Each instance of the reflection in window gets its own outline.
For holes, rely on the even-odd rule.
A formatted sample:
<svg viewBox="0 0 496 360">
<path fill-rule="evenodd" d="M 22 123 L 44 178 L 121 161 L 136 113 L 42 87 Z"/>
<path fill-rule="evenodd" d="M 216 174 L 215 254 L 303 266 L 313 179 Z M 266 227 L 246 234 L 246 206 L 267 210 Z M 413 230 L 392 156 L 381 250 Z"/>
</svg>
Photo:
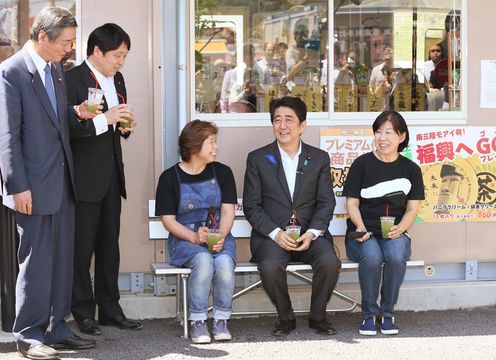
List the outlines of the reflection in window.
<svg viewBox="0 0 496 360">
<path fill-rule="evenodd" d="M 0 0 L 0 63 L 21 49 L 25 42 L 29 39 L 29 35 L 33 21 L 42 8 L 48 5 L 67 8 L 71 13 L 75 14 L 76 0 Z M 69 68 L 75 65 L 75 51 L 73 50 L 67 57 L 65 61 L 64 67 Z"/>
<path fill-rule="evenodd" d="M 334 2 L 334 69 L 333 73 L 334 87 L 334 112 L 380 111 L 388 109 L 400 111 L 455 111 L 460 110 L 460 82 L 462 78 L 460 71 L 461 62 L 460 51 L 460 18 L 461 0 L 438 0 L 434 2 L 421 0 L 409 1 L 410 7 L 405 6 L 404 1 L 395 8 L 394 2 L 381 0 L 346 0 Z"/>
<path fill-rule="evenodd" d="M 237 0 L 195 0 L 195 107 L 197 112 L 211 113 L 220 112 L 267 112 L 271 99 L 287 95 L 297 96 L 305 101 L 310 112 L 328 111 L 327 47 L 328 37 L 327 22 L 328 10 L 327 1 Z M 304 5 L 294 6 L 296 2 Z"/>
</svg>

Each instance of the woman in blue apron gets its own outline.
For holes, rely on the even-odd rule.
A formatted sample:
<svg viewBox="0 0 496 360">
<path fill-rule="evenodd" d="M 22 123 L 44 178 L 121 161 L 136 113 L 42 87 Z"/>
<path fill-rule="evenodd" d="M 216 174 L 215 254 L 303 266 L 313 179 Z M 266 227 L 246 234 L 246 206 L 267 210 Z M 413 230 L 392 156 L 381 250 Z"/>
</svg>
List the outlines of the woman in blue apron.
<svg viewBox="0 0 496 360">
<path fill-rule="evenodd" d="M 213 335 L 215 340 L 231 340 L 231 334 L 226 324 L 232 313 L 232 296 L 234 292 L 236 256 L 235 240 L 230 232 L 234 221 L 237 196 L 233 173 L 229 167 L 214 161 L 217 153 L 217 129 L 213 123 L 197 120 L 188 123 L 183 129 L 179 138 L 179 150 L 182 161 L 163 172 L 159 180 L 156 197 L 156 215 L 161 217 L 164 226 L 170 233 L 168 240 L 168 247 L 171 265 L 192 269 L 188 284 L 189 300 L 189 314 L 192 342 L 197 343 L 210 343 L 211 337 L 206 323 L 209 293 L 213 284 Z M 209 250 L 207 245 L 209 228 L 205 226 L 208 218 L 211 227 L 221 232 L 221 239 Z"/>
</svg>

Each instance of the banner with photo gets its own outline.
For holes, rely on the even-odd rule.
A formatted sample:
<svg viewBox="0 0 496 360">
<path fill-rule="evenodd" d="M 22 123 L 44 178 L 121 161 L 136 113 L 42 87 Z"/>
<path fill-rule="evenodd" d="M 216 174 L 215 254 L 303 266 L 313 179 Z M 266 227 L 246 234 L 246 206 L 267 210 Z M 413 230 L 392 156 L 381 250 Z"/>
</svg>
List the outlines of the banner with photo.
<svg viewBox="0 0 496 360">
<path fill-rule="evenodd" d="M 416 221 L 431 222 L 484 221 L 496 221 L 496 127 L 410 127 L 410 145 L 402 154 L 418 164 L 421 168 L 424 180 L 426 200 L 422 202 Z M 356 129 L 320 128 L 320 148 L 329 153 L 333 186 L 337 203 L 335 211 L 334 228 L 345 226 L 339 219 L 346 219 L 345 199 L 342 195 L 343 186 L 351 164 L 355 158 L 374 149 L 372 129 Z"/>
</svg>

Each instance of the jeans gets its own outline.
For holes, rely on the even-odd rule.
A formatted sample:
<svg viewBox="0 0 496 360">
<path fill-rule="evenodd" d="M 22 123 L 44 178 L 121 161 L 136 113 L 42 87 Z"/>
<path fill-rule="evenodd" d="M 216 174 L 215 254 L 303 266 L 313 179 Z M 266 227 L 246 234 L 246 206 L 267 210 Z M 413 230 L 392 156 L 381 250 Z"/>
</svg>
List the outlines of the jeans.
<svg viewBox="0 0 496 360">
<path fill-rule="evenodd" d="M 191 269 L 191 273 L 188 284 L 189 300 L 189 320 L 194 321 L 203 320 L 207 320 L 207 314 L 209 295 L 213 279 L 213 315 L 215 320 L 226 320 L 230 318 L 232 311 L 232 296 L 234 291 L 235 279 L 235 265 L 231 256 L 224 254 L 214 256 L 206 252 L 200 252 L 187 262 L 184 266 Z"/>
<path fill-rule="evenodd" d="M 346 247 L 347 257 L 351 260 L 359 263 L 359 268 L 358 272 L 362 298 L 362 316 L 364 320 L 374 316 L 382 315 L 386 317 L 394 317 L 394 306 L 397 301 L 400 287 L 403 281 L 406 271 L 406 264 L 411 254 L 411 242 L 410 237 L 404 234 L 397 239 L 387 239 L 372 237 L 368 240 L 362 243 L 351 239 L 346 241 Z M 379 292 L 380 287 L 381 296 L 380 307 L 377 303 Z"/>
</svg>

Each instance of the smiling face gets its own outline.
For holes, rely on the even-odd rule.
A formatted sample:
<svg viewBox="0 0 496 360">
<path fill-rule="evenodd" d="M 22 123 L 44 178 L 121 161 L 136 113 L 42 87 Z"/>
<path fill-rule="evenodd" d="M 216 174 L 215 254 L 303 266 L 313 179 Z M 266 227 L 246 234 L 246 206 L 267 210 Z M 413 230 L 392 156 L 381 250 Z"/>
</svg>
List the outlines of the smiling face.
<svg viewBox="0 0 496 360">
<path fill-rule="evenodd" d="M 128 49 L 126 44 L 122 43 L 118 48 L 114 50 L 110 50 L 104 53 L 100 50 L 98 46 L 95 46 L 93 54 L 90 56 L 90 60 L 93 65 L 101 74 L 107 77 L 113 76 L 123 67 L 128 53 Z"/>
<path fill-rule="evenodd" d="M 204 141 L 201 149 L 198 153 L 194 153 L 193 156 L 204 163 L 207 164 L 215 161 L 216 156 L 218 147 L 217 142 L 217 134 L 212 134 L 207 137 Z"/>
<path fill-rule="evenodd" d="M 274 134 L 279 143 L 283 148 L 287 148 L 295 146 L 299 146 L 300 136 L 303 132 L 306 126 L 306 121 L 300 122 L 295 112 L 291 108 L 283 106 L 279 106 L 274 113 L 273 124 L 272 122 Z"/>
<path fill-rule="evenodd" d="M 377 151 L 381 157 L 390 157 L 398 155 L 398 146 L 405 140 L 406 134 L 398 134 L 395 130 L 393 126 L 390 121 L 386 121 L 380 126 L 374 134 L 374 140 Z"/>
<path fill-rule="evenodd" d="M 50 40 L 46 32 L 41 31 L 35 44 L 35 48 L 38 54 L 47 62 L 60 62 L 67 54 L 71 52 L 72 46 L 74 41 L 76 37 L 76 27 L 68 27 L 63 29 L 59 36 L 54 40 Z"/>
</svg>

